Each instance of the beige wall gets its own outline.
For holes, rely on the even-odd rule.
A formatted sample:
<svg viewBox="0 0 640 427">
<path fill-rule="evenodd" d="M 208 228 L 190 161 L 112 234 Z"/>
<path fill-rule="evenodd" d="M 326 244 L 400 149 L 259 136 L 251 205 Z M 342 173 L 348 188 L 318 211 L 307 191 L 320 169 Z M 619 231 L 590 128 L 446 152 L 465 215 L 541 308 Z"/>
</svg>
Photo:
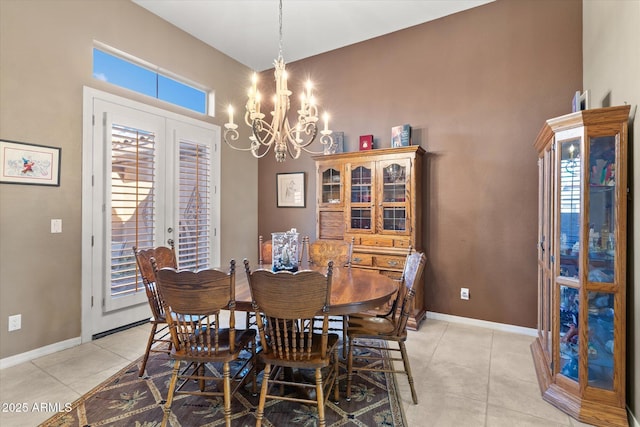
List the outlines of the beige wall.
<svg viewBox="0 0 640 427">
<path fill-rule="evenodd" d="M 408 123 L 413 127 L 413 142 L 424 147 L 428 153 L 424 181 L 424 240 L 428 261 L 426 275 L 426 307 L 430 311 L 527 327 L 536 328 L 537 279 L 536 264 L 537 206 L 537 155 L 532 145 L 545 119 L 570 112 L 572 95 L 582 87 L 581 1 L 498 1 L 431 22 L 291 64 L 288 68 L 293 80 L 311 75 L 317 84 L 321 105 L 331 113 L 332 130 L 344 131 L 347 151 L 357 150 L 359 135 L 374 134 L 376 147 L 389 147 L 391 126 Z M 272 158 L 260 162 L 259 230 L 262 235 L 294 227 L 315 237 L 315 181 L 313 161 L 306 158 L 277 165 Z M 307 171 L 309 179 L 306 209 L 277 209 L 275 201 L 275 173 L 284 171 Z M 459 297 L 461 287 L 469 287 L 471 299 L 463 302 Z"/>
<path fill-rule="evenodd" d="M 244 101 L 246 80 L 250 74 L 248 69 L 127 0 L 64 1 L 34 0 L 26 1 L 0 0 L 0 138 L 62 147 L 61 187 L 47 187 L 0 184 L 0 359 L 79 336 L 81 331 L 81 248 L 82 90 L 85 85 L 178 112 L 182 111 L 111 86 L 92 78 L 92 40 L 97 40 L 211 88 L 216 92 L 217 111 L 225 111 L 223 106 L 231 102 L 240 106 Z M 221 179 L 221 259 L 241 258 L 256 254 L 257 216 L 257 161 L 243 153 L 233 152 L 223 145 Z M 8 315 L 22 313 L 22 330 L 7 333 Z M 51 218 L 63 219 L 63 234 L 49 234 Z M 224 121 L 224 114 L 219 118 L 205 120 L 221 126 Z"/>
<path fill-rule="evenodd" d="M 635 246 L 640 240 L 640 158 L 640 127 L 637 120 L 637 109 L 640 104 L 640 34 L 638 28 L 640 24 L 640 1 L 628 1 L 590 0 L 584 2 L 583 17 L 584 27 L 583 38 L 584 60 L 583 66 L 584 88 L 590 90 L 592 108 L 630 104 L 635 115 L 635 123 L 630 128 L 630 142 L 632 159 L 630 176 L 632 192 L 632 196 L 629 208 L 629 242 L 631 250 L 628 263 L 630 280 L 627 287 L 627 401 L 631 410 L 637 417 L 640 411 L 640 274 L 640 250 Z"/>
</svg>

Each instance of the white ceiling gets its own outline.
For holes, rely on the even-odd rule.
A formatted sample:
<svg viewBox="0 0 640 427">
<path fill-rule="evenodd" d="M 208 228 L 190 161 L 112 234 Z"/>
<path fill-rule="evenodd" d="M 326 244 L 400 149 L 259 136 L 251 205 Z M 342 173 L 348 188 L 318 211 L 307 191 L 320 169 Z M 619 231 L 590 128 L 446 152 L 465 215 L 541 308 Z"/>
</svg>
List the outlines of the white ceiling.
<svg viewBox="0 0 640 427">
<path fill-rule="evenodd" d="M 283 56 L 286 62 L 291 62 L 393 32 L 487 3 L 494 0 L 283 0 Z M 273 67 L 273 63 L 278 54 L 278 0 L 131 0 L 135 3 L 254 70 L 262 71 Z"/>
</svg>

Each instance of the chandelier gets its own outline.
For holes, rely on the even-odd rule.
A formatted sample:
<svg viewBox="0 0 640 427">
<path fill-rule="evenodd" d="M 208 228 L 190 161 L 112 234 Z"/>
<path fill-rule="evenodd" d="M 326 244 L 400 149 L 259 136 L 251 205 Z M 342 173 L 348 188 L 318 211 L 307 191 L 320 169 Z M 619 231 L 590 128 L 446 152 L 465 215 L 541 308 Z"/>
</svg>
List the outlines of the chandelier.
<svg viewBox="0 0 640 427">
<path fill-rule="evenodd" d="M 273 146 L 277 163 L 285 161 L 287 154 L 294 159 L 298 159 L 302 151 L 313 154 L 330 153 L 335 152 L 336 145 L 331 135 L 332 131 L 328 129 L 328 113 L 323 114 L 324 128 L 320 132 L 321 136 L 319 140 L 323 146 L 323 151 L 313 151 L 307 148 L 316 138 L 318 131 L 318 111 L 312 89 L 312 85 L 309 80 L 300 98 L 300 108 L 297 112 L 297 121 L 293 126 L 289 123 L 288 114 L 290 107 L 290 97 L 292 93 L 287 87 L 287 74 L 282 53 L 282 0 L 279 0 L 279 51 L 278 58 L 274 61 L 275 69 L 276 92 L 273 98 L 273 108 L 270 120 L 265 119 L 265 114 L 261 112 L 262 97 L 257 88 L 257 73 L 253 74 L 252 85 L 249 90 L 244 121 L 251 129 L 250 142 L 249 147 L 238 147 L 233 144 L 240 137 L 237 130 L 238 125 L 234 123 L 233 114 L 233 106 L 228 106 L 229 120 L 225 125 L 224 140 L 233 149 L 243 151 L 250 151 L 255 158 L 263 158 Z"/>
</svg>

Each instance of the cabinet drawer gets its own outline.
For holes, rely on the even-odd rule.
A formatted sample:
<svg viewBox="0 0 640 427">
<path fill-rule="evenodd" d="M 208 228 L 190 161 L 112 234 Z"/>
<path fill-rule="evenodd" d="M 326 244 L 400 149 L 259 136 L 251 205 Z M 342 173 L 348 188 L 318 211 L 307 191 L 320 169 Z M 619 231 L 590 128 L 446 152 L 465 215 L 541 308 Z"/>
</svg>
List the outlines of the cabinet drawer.
<svg viewBox="0 0 640 427">
<path fill-rule="evenodd" d="M 367 246 L 386 247 L 393 247 L 394 243 L 393 239 L 387 239 L 373 236 L 371 237 L 362 237 L 361 241 L 361 245 Z"/>
<path fill-rule="evenodd" d="M 372 255 L 368 254 L 356 253 L 352 255 L 352 264 L 355 265 L 368 266 L 372 266 L 373 264 L 373 259 Z"/>
<path fill-rule="evenodd" d="M 403 248 L 409 248 L 411 245 L 409 240 L 403 240 L 398 239 L 394 240 L 394 247 Z"/>
<path fill-rule="evenodd" d="M 405 257 L 395 256 L 375 256 L 374 261 L 374 266 L 383 268 L 398 269 L 403 269 L 405 260 Z"/>
</svg>

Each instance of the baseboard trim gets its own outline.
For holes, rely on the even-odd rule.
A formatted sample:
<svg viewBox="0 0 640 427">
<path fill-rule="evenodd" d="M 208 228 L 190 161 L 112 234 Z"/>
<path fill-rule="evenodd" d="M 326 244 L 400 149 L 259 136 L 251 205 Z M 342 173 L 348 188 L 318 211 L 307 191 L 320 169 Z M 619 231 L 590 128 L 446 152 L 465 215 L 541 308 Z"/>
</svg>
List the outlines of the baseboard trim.
<svg viewBox="0 0 640 427">
<path fill-rule="evenodd" d="M 465 324 L 467 325 L 481 327 L 505 332 L 514 333 L 535 337 L 537 336 L 537 329 L 529 328 L 513 325 L 475 319 L 434 312 L 427 311 L 427 319 L 441 320 L 453 323 Z"/>
<path fill-rule="evenodd" d="M 23 353 L 1 359 L 0 360 L 0 369 L 4 369 L 10 367 L 44 356 L 63 350 L 74 347 L 81 344 L 81 337 L 77 337 L 42 347 Z"/>
</svg>

